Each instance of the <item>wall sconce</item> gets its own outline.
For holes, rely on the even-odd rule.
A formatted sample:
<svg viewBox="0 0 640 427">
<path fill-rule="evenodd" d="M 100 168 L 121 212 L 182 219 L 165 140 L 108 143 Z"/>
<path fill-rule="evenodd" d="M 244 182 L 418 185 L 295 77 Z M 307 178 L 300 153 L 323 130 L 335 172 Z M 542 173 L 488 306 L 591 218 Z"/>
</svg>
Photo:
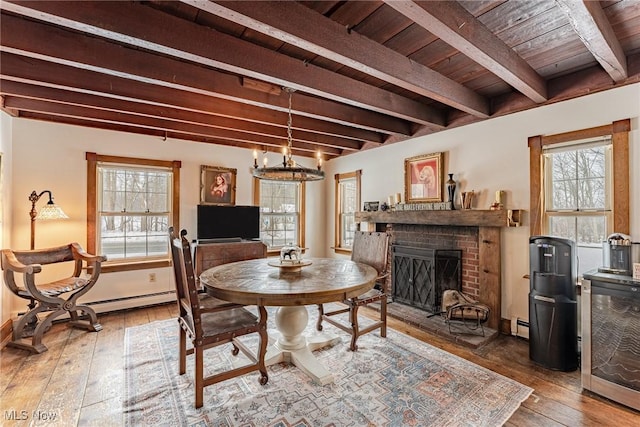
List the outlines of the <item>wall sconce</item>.
<svg viewBox="0 0 640 427">
<path fill-rule="evenodd" d="M 38 194 L 34 190 L 29 197 L 29 201 L 33 204 L 30 212 L 31 224 L 30 248 L 32 251 L 35 247 L 35 220 L 67 219 L 69 218 L 60 207 L 54 204 L 52 194 L 50 190 L 44 190 Z M 44 193 L 48 193 L 49 197 L 48 203 L 38 212 L 35 207 L 36 203 Z"/>
</svg>

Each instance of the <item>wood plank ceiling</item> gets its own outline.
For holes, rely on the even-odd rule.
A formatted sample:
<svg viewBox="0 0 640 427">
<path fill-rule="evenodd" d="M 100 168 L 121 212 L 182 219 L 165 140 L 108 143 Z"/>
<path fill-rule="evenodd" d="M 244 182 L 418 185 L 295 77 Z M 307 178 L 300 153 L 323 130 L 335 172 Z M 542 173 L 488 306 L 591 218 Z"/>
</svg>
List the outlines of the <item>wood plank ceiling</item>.
<svg viewBox="0 0 640 427">
<path fill-rule="evenodd" d="M 640 81 L 640 0 L 587 1 L 563 0 L 399 1 L 142 1 L 24 2 L 0 1 L 0 92 L 3 110 L 15 116 L 77 125 L 270 151 L 278 151 L 286 144 L 288 95 L 282 88 L 292 88 L 293 154 L 312 157 L 319 151 L 327 159 L 567 99 Z"/>
</svg>

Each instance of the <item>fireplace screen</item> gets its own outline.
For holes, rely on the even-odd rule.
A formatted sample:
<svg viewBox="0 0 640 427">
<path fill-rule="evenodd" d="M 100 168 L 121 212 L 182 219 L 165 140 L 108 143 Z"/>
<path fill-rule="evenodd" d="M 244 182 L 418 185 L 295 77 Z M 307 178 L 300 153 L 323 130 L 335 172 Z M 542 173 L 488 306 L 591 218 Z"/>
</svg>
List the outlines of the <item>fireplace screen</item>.
<svg viewBox="0 0 640 427">
<path fill-rule="evenodd" d="M 442 293 L 448 289 L 461 290 L 462 281 L 461 250 L 438 250 L 405 246 L 393 246 L 392 276 L 393 286 L 392 293 L 394 301 L 425 310 L 435 314 L 440 312 Z"/>
</svg>

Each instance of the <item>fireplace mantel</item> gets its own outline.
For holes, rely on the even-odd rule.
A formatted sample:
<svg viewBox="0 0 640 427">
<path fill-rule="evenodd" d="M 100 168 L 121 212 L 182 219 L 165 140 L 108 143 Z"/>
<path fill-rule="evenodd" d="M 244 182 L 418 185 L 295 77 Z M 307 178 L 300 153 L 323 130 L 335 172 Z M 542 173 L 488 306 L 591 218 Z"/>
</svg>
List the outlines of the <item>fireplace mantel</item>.
<svg viewBox="0 0 640 427">
<path fill-rule="evenodd" d="M 489 227 L 499 227 L 518 226 L 520 221 L 520 210 L 439 210 L 403 211 L 391 211 L 355 212 L 355 219 L 356 223 L 365 222 L 369 223 L 400 224 L 441 225 L 466 226 Z"/>
</svg>

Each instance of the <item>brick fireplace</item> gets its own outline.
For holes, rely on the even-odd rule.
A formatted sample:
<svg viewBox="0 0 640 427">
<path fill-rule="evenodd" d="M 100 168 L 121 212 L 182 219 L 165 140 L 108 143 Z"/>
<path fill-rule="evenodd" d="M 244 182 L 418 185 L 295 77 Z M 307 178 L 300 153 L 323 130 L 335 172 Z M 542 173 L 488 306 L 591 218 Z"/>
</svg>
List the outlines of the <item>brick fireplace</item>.
<svg viewBox="0 0 640 427">
<path fill-rule="evenodd" d="M 476 299 L 479 299 L 478 244 L 478 227 L 439 226 L 428 225 L 387 224 L 386 230 L 391 236 L 390 241 L 392 247 L 408 247 L 439 251 L 457 250 L 461 251 L 461 265 L 462 269 L 461 282 L 462 291 Z M 386 282 L 388 295 L 392 294 L 392 280 Z"/>
<path fill-rule="evenodd" d="M 455 211 L 440 211 L 356 212 L 356 221 L 363 230 L 389 232 L 391 245 L 402 245 L 432 249 L 453 249 L 462 251 L 462 291 L 490 307 L 491 311 L 487 326 L 496 330 L 500 327 L 501 307 L 501 228 L 518 224 L 510 222 L 515 216 L 519 217 L 521 211 L 494 210 L 457 210 Z M 385 288 L 392 294 L 392 278 L 388 277 Z M 391 248 L 388 260 L 392 260 Z"/>
</svg>

